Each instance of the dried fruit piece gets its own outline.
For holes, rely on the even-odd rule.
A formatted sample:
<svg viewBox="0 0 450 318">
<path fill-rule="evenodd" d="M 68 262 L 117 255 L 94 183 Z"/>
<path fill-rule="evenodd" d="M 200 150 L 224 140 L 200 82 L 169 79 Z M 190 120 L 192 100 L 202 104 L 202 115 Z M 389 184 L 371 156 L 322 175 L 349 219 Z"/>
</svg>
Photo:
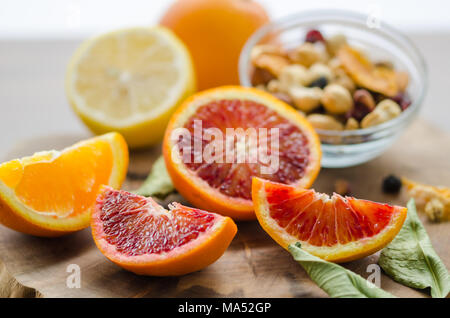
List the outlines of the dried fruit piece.
<svg viewBox="0 0 450 318">
<path fill-rule="evenodd" d="M 387 96 L 395 96 L 399 91 L 396 72 L 390 69 L 383 67 L 378 67 L 374 65 L 359 51 L 347 45 L 340 48 L 337 54 L 344 68 L 350 75 L 356 83 L 358 85 L 373 91 L 381 93 Z"/>
<path fill-rule="evenodd" d="M 423 184 L 410 180 L 406 178 L 402 178 L 402 182 L 405 187 L 408 194 L 415 199 L 418 208 L 425 211 L 430 220 L 435 221 L 450 220 L 450 188 L 446 187 L 439 187 Z M 444 208 L 442 210 L 440 205 Z M 440 204 L 436 203 L 440 201 Z"/>
</svg>

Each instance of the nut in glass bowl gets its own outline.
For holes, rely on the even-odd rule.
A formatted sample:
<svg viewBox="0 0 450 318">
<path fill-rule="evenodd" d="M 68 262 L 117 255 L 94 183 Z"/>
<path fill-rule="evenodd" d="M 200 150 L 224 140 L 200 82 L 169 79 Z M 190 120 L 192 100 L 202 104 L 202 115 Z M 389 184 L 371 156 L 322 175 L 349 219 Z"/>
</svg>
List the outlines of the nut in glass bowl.
<svg viewBox="0 0 450 318">
<path fill-rule="evenodd" d="M 323 153 L 322 166 L 331 168 L 346 167 L 364 163 L 382 154 L 397 138 L 416 115 L 423 101 L 427 86 L 427 71 L 422 55 L 408 39 L 391 27 L 381 23 L 379 28 L 370 28 L 366 23 L 367 17 L 353 12 L 334 10 L 320 10 L 301 13 L 264 26 L 251 36 L 242 50 L 239 63 L 239 71 L 241 86 L 253 86 L 265 90 L 284 101 L 305 114 L 318 133 L 321 140 Z"/>
</svg>

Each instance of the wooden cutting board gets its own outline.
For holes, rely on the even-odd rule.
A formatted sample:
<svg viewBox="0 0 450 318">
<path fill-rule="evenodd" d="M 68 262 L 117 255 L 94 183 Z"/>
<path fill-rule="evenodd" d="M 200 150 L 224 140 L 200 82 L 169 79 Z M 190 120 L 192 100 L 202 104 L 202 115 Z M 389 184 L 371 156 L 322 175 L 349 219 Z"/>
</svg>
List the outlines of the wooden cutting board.
<svg viewBox="0 0 450 318">
<path fill-rule="evenodd" d="M 215 263 L 201 271 L 180 277 L 157 278 L 153 277 L 142 277 L 123 270 L 105 258 L 96 248 L 89 229 L 60 238 L 53 239 L 39 238 L 17 233 L 4 227 L 0 227 L 0 263 L 0 295 L 59 297 L 327 297 L 325 293 L 312 282 L 301 267 L 261 229 L 257 222 L 238 222 L 238 233 L 226 253 Z M 386 195 L 381 192 L 381 184 L 383 177 L 391 173 L 429 184 L 450 186 L 450 137 L 425 122 L 417 120 L 387 152 L 380 157 L 360 166 L 342 169 L 323 169 L 313 187 L 320 192 L 332 193 L 335 180 L 341 178 L 349 180 L 354 196 L 371 200 L 404 205 L 408 198 L 403 194 L 398 196 Z M 150 170 L 152 163 L 159 154 L 159 146 L 152 150 L 131 153 L 129 173 L 123 189 L 132 190 L 137 188 Z M 31 154 L 36 151 L 61 148 L 87 136 L 59 136 L 30 140 L 19 145 L 8 154 L 9 159 Z M 450 223 L 430 223 L 423 214 L 420 214 L 435 249 L 447 267 L 450 268 Z M 382 273 L 381 287 L 399 297 L 426 297 L 425 293 L 402 286 Z M 368 277 L 367 266 L 377 262 L 378 253 L 368 257 L 343 265 L 364 277 Z M 70 274 L 67 270 L 70 264 L 77 264 L 81 270 L 81 288 L 67 288 L 66 281 Z M 182 200 L 178 195 L 172 195 L 165 202 Z M 31 288 L 24 288 L 22 284 Z"/>
</svg>

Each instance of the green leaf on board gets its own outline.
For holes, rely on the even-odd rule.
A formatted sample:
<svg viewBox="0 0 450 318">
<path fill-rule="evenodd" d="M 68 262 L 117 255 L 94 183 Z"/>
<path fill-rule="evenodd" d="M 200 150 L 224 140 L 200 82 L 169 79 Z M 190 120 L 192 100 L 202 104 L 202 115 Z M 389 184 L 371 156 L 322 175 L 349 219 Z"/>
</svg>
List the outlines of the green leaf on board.
<svg viewBox="0 0 450 318">
<path fill-rule="evenodd" d="M 318 257 L 312 255 L 302 249 L 300 243 L 289 245 L 289 251 L 294 258 L 305 270 L 313 281 L 331 297 L 338 298 L 391 298 L 395 296 L 379 288 L 359 275 L 337 264 L 326 261 Z"/>
<path fill-rule="evenodd" d="M 161 156 L 155 161 L 153 165 L 150 173 L 147 178 L 139 189 L 135 193 L 139 195 L 146 196 L 154 196 L 159 198 L 163 198 L 172 193 L 176 191 L 173 185 L 170 177 L 168 173 L 165 165 L 164 158 Z"/>
<path fill-rule="evenodd" d="M 407 203 L 408 210 L 407 217 L 399 233 L 389 245 L 382 250 L 378 263 L 386 273 L 396 281 L 410 287 L 420 289 L 431 288 L 431 297 L 446 297 L 450 291 L 450 276 L 444 264 L 434 250 L 426 231 L 417 214 L 414 198 Z"/>
</svg>

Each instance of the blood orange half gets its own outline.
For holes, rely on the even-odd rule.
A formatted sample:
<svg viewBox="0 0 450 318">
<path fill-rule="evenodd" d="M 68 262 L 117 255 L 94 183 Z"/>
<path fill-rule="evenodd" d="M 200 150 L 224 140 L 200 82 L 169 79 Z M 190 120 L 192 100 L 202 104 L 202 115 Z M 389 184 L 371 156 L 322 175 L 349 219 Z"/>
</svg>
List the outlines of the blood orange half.
<svg viewBox="0 0 450 318">
<path fill-rule="evenodd" d="M 303 248 L 310 253 L 329 261 L 340 262 L 355 260 L 374 253 L 388 244 L 397 234 L 400 230 L 406 217 L 407 209 L 403 207 L 395 206 L 347 197 L 343 197 L 335 193 L 330 197 L 325 194 L 314 191 L 267 181 L 254 177 L 253 182 L 252 194 L 257 218 L 264 230 L 279 244 L 284 248 L 295 242 L 301 242 Z"/>
<path fill-rule="evenodd" d="M 186 100 L 172 117 L 166 130 L 163 149 L 167 169 L 177 190 L 195 206 L 229 216 L 237 220 L 254 219 L 255 215 L 251 198 L 251 182 L 253 176 L 286 184 L 290 184 L 307 188 L 313 183 L 320 169 L 321 150 L 319 138 L 312 127 L 301 114 L 269 94 L 256 89 L 231 86 L 227 86 L 201 92 Z M 239 157 L 238 149 L 244 149 L 247 155 L 257 153 L 257 160 L 252 161 L 250 157 Z M 224 145 L 222 151 L 211 150 L 218 140 Z M 251 132 L 255 133 L 256 143 L 248 142 L 251 138 Z M 228 138 L 230 131 L 236 133 L 232 140 Z M 264 149 L 268 150 L 266 159 L 259 155 L 264 153 Z M 212 154 L 213 160 L 206 158 L 205 154 Z M 179 132 L 188 133 L 187 137 L 178 135 Z M 273 140 L 279 144 L 272 148 Z M 190 152 L 186 155 L 186 145 Z M 242 138 L 237 135 L 242 132 Z M 235 156 L 229 155 L 234 152 Z"/>
<path fill-rule="evenodd" d="M 174 203 L 170 205 L 170 211 L 166 210 L 151 199 L 132 194 L 128 192 L 115 190 L 109 187 L 104 187 L 98 197 L 96 207 L 91 218 L 91 224 L 93 237 L 97 246 L 106 257 L 123 268 L 138 274 L 156 276 L 167 276 L 182 275 L 199 270 L 213 263 L 223 254 L 231 242 L 237 231 L 237 227 L 230 218 Z"/>
</svg>

